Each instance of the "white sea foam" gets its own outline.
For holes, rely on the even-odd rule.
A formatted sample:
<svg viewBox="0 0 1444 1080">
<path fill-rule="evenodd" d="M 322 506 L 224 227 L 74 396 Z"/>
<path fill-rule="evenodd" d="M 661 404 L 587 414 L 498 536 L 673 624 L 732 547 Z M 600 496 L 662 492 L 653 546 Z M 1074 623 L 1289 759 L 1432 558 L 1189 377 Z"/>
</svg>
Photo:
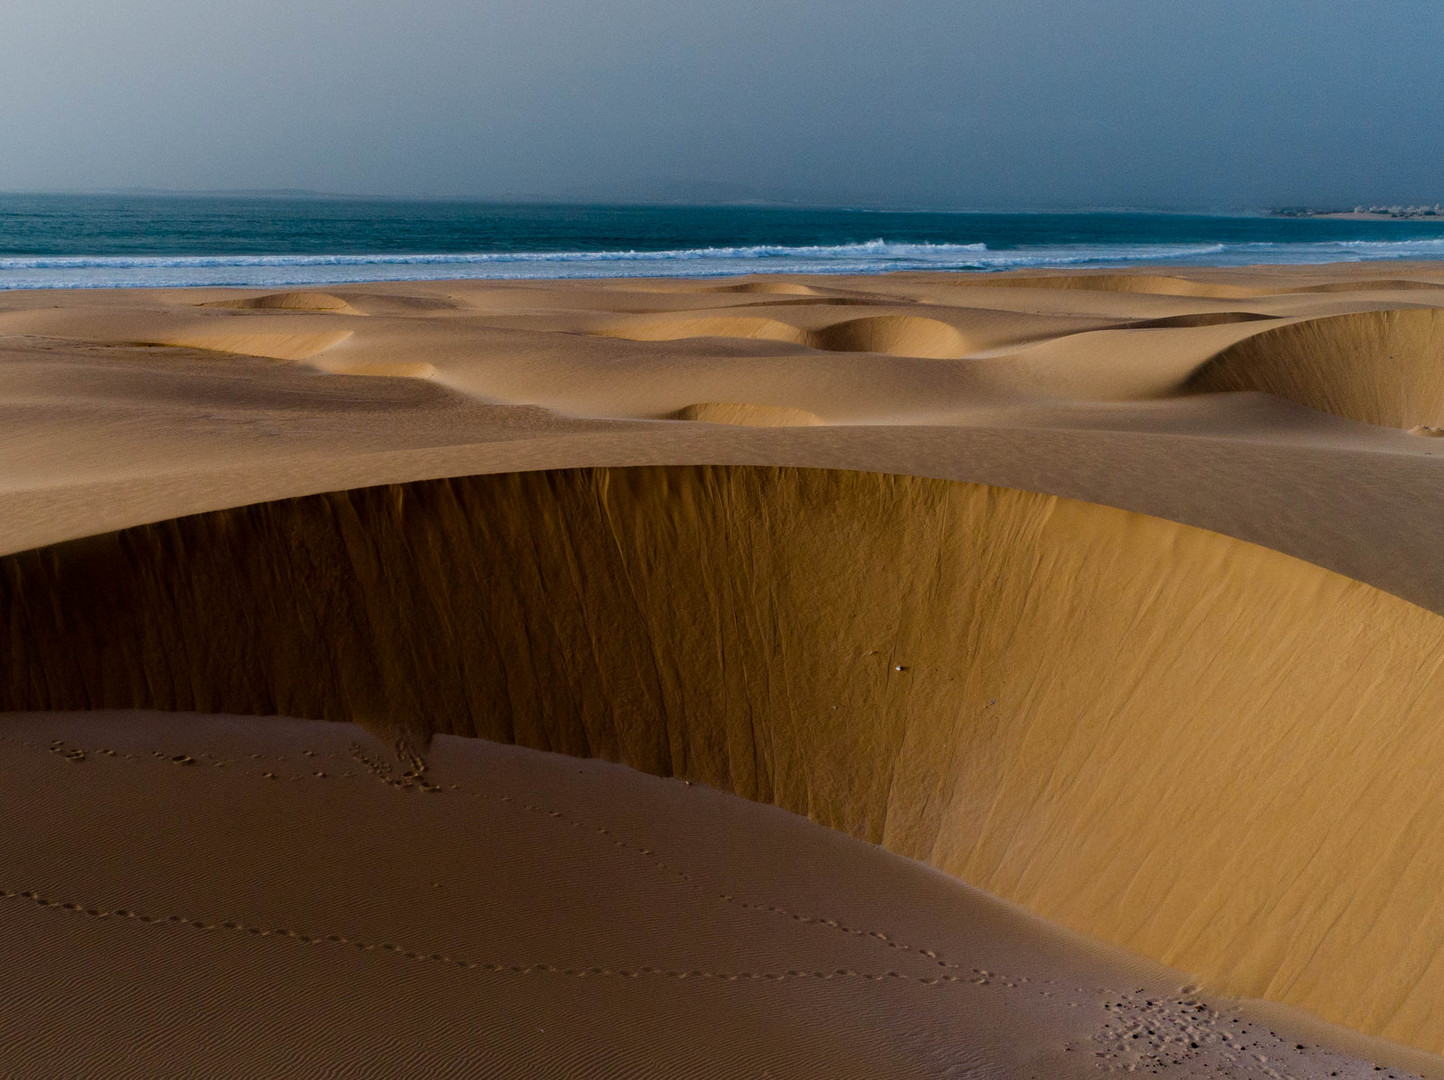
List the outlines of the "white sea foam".
<svg viewBox="0 0 1444 1080">
<path fill-rule="evenodd" d="M 431 278 L 516 279 L 665 276 L 704 277 L 759 273 L 826 273 L 859 274 L 904 270 L 993 270 L 1123 266 L 1144 264 L 1215 265 L 1444 258 L 1444 238 L 1389 241 L 1355 241 L 1049 245 L 992 250 L 983 244 L 902 243 L 885 241 L 815 246 L 766 245 L 650 251 L 638 250 L 421 254 L 312 254 L 169 256 L 0 256 L 0 289 L 119 287 L 242 286 L 260 287 L 337 284 L 375 280 L 419 280 Z"/>
</svg>

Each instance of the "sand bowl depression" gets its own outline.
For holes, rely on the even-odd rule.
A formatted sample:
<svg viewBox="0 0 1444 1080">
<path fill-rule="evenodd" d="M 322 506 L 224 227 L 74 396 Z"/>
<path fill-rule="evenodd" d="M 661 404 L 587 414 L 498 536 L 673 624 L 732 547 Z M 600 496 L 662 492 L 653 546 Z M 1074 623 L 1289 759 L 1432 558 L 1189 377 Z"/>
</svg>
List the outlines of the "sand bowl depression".
<svg viewBox="0 0 1444 1080">
<path fill-rule="evenodd" d="M 548 1053 L 584 1054 L 595 1038 L 671 1078 L 666 1038 L 692 1060 L 715 1032 L 768 1029 L 768 1058 L 785 1075 L 941 1075 L 982 1065 L 1025 1078 L 1155 1066 L 1244 1077 L 1359 1077 L 1408 1051 L 1360 1046 L 1352 1062 L 1318 1052 L 1353 1035 L 1309 1035 L 1221 993 L 1262 996 L 1436 1053 L 1444 1048 L 1440 690 L 1444 575 L 1435 510 L 1444 470 L 1439 321 L 1444 285 L 1436 266 L 1399 264 L 1384 278 L 1364 266 L 1035 277 L 916 274 L 728 282 L 430 282 L 313 291 L 151 290 L 0 294 L 0 711 L 0 746 L 9 816 L 0 904 L 18 987 L 0 1012 L 0 1071 L 71 1059 L 94 1068 L 135 1027 L 159 1038 L 131 1076 L 183 1054 L 210 1075 L 216 1047 L 244 1034 L 187 1013 L 203 984 L 264 1030 L 282 1013 L 319 1063 L 362 1043 L 369 1076 L 480 1054 L 473 1018 L 546 1013 L 555 1022 L 502 1026 L 542 1056 L 508 1056 L 510 1075 L 542 1075 Z M 437 956 L 477 964 L 397 1014 L 392 945 L 416 974 Z M 535 838 L 512 831 L 517 806 L 481 797 L 503 787 L 537 807 L 600 799 L 571 825 L 542 812 Z M 717 887 L 700 892 L 632 865 L 663 843 Z M 249 1038 L 230 1075 L 269 1075 L 292 1043 Z M 625 1015 L 629 1042 L 566 1018 Z M 613 976 L 575 1006 L 569 969 Z M 636 987 L 644 969 L 714 1003 Z M 617 814 L 636 844 L 597 843 Z M 142 982 L 158 991 L 117 1011 L 109 1003 Z M 874 868 L 861 876 L 829 855 L 846 849 Z M 419 1022 L 450 1032 L 420 1051 Z M 1410 1070 L 1444 1076 L 1427 1053 Z"/>
<path fill-rule="evenodd" d="M 1290 1002 L 1345 1025 L 1436 1051 L 1444 1048 L 1443 854 L 1431 840 L 1444 825 L 1444 731 L 1430 721 L 1443 691 L 1444 621 L 1377 589 L 1260 546 L 1126 511 L 1014 490 L 886 475 L 802 469 L 699 466 L 569 470 L 474 477 L 353 490 L 192 516 L 16 554 L 0 561 L 0 598 L 9 622 L 0 650 L 4 710 L 146 708 L 352 719 L 420 745 L 435 731 L 623 762 L 767 801 L 926 862 L 1062 924 L 1201 976 L 1221 990 Z"/>
</svg>

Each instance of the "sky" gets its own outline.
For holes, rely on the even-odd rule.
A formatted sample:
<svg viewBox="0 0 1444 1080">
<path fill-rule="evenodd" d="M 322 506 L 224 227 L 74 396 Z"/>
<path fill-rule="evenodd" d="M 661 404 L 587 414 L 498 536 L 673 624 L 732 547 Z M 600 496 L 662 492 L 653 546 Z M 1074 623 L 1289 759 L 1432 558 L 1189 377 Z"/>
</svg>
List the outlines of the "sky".
<svg viewBox="0 0 1444 1080">
<path fill-rule="evenodd" d="M 0 190 L 295 189 L 387 196 L 729 201 L 754 198 L 815 204 L 988 209 L 1115 207 L 1218 209 L 1444 201 L 1444 82 L 1439 65 L 1444 3 L 1430 0 L 568 0 L 0 0 Z"/>
</svg>

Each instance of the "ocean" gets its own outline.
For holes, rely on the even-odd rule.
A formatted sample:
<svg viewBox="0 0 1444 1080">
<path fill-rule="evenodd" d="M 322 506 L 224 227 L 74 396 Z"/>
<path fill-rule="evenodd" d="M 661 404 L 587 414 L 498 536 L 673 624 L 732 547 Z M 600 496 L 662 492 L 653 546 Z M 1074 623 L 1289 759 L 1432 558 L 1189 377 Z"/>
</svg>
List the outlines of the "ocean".
<svg viewBox="0 0 1444 1080">
<path fill-rule="evenodd" d="M 617 206 L 318 198 L 150 195 L 0 195 L 0 289 L 177 286 L 289 286 L 447 278 L 529 279 L 638 276 L 719 276 L 759 273 L 871 273 L 901 270 L 997 271 L 1024 268 L 1233 265 L 1444 258 L 1444 220 L 1391 221 L 1142 213 L 964 213 L 758 207 Z"/>
</svg>

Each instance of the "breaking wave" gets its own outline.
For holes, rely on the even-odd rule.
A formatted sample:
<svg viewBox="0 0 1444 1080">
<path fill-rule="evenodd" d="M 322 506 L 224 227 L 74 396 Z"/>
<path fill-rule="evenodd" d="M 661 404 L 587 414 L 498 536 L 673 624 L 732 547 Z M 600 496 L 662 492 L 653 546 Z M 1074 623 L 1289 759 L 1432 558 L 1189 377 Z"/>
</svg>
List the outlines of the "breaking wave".
<svg viewBox="0 0 1444 1080">
<path fill-rule="evenodd" d="M 1144 244 L 1132 243 L 1052 244 L 993 249 L 982 243 L 920 243 L 884 241 L 803 246 L 769 245 L 703 247 L 661 250 L 514 251 L 459 253 L 0 256 L 0 289 L 116 287 L 246 286 L 259 287 L 454 278 L 491 279 L 550 279 L 604 277 L 707 277 L 760 273 L 821 273 L 862 274 L 909 270 L 996 271 L 1014 269 L 1160 264 L 1189 265 L 1305 264 L 1338 261 L 1444 258 L 1444 237 L 1390 241 L 1358 240 Z"/>
</svg>

